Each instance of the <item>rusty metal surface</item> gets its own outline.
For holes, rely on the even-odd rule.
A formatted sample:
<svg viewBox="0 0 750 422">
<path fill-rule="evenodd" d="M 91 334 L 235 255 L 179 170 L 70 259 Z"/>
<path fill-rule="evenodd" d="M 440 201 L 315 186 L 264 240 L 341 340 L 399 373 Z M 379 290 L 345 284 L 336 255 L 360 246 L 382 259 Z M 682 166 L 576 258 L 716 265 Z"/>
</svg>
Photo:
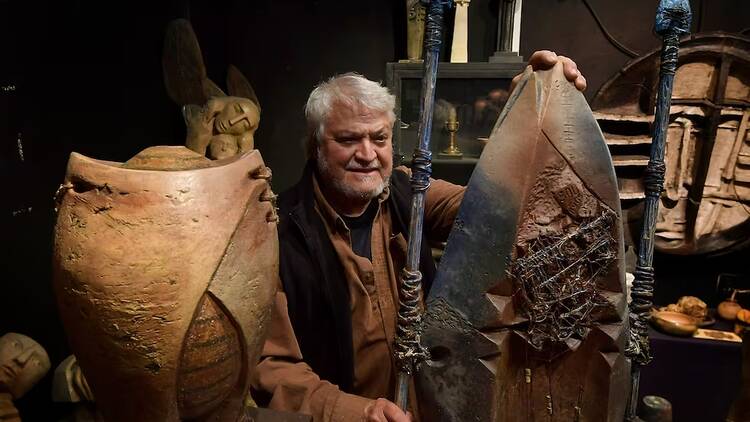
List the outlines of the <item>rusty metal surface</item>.
<svg viewBox="0 0 750 422">
<path fill-rule="evenodd" d="M 258 151 L 192 168 L 195 154 L 182 147 L 160 147 L 146 151 L 127 165 L 95 160 L 73 153 L 70 158 L 66 178 L 59 195 L 59 210 L 54 240 L 54 285 L 62 318 L 70 344 L 93 391 L 99 409 L 107 421 L 159 420 L 167 422 L 189 417 L 199 420 L 236 420 L 241 414 L 250 372 L 257 361 L 278 276 L 278 250 L 274 212 L 266 179 L 256 176 L 265 169 Z M 169 171 L 135 169 L 159 167 L 158 162 Z M 209 327 L 199 327 L 206 321 L 217 322 Z"/>
<path fill-rule="evenodd" d="M 621 221 L 617 186 L 607 146 L 583 96 L 566 81 L 559 66 L 549 71 L 529 73 L 510 99 L 473 174 L 429 296 L 422 340 L 433 356 L 418 373 L 417 386 L 422 417 L 431 421 L 571 421 L 578 420 L 621 421 L 624 414 L 630 368 L 623 354 L 627 332 Z"/>
</svg>

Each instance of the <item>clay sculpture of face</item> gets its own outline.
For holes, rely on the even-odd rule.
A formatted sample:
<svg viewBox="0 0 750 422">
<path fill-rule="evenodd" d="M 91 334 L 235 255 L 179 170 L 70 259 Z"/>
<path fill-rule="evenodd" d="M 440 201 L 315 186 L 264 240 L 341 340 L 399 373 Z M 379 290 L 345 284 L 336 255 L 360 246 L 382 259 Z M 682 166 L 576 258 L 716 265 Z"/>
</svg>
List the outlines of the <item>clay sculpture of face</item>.
<svg viewBox="0 0 750 422">
<path fill-rule="evenodd" d="M 248 99 L 236 97 L 226 97 L 227 103 L 217 116 L 214 124 L 216 132 L 225 134 L 240 135 L 248 131 L 252 134 L 258 126 L 260 114 L 258 107 L 254 103 Z"/>
<path fill-rule="evenodd" d="M 184 110 L 188 133 L 186 144 L 188 148 L 202 155 L 207 155 L 210 159 L 218 160 L 227 158 L 250 151 L 254 148 L 254 134 L 258 127 L 260 119 L 260 107 L 254 102 L 246 98 L 226 96 L 212 97 L 202 107 L 188 106 Z"/>
<path fill-rule="evenodd" d="M 15 333 L 8 333 L 0 337 L 0 391 L 5 390 L 9 392 L 15 400 L 20 398 L 34 386 L 47 372 L 50 368 L 50 360 L 45 350 L 35 341 L 27 336 Z"/>
</svg>

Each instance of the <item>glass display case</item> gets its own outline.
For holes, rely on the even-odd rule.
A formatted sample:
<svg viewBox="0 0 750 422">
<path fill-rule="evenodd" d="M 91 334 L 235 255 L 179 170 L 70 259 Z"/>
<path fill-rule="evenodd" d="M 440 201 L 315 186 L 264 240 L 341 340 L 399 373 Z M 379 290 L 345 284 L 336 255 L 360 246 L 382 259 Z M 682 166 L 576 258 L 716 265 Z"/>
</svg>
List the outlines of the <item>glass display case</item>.
<svg viewBox="0 0 750 422">
<path fill-rule="evenodd" d="M 433 153 L 433 176 L 462 184 L 467 182 L 494 125 L 507 100 L 511 79 L 525 68 L 525 63 L 440 63 L 438 69 L 431 141 L 431 149 Z M 397 119 L 394 129 L 394 164 L 410 164 L 412 152 L 417 143 L 421 89 L 422 63 L 387 63 L 388 86 L 397 98 Z"/>
</svg>

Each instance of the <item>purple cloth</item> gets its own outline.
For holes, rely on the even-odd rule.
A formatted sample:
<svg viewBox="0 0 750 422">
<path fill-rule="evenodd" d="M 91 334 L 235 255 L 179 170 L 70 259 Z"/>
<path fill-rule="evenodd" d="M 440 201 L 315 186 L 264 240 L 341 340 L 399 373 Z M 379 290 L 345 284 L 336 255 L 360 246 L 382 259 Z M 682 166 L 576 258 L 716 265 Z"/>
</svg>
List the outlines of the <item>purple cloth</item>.
<svg viewBox="0 0 750 422">
<path fill-rule="evenodd" d="M 739 391 L 741 384 L 741 343 L 670 336 L 650 328 L 649 332 L 653 361 L 641 370 L 641 378 L 639 392 L 639 403 L 642 403 L 642 397 L 649 395 L 657 395 L 669 400 L 673 407 L 673 422 L 724 422 L 729 410 Z M 733 324 L 720 320 L 711 326 L 702 328 L 727 331 L 732 331 Z"/>
</svg>

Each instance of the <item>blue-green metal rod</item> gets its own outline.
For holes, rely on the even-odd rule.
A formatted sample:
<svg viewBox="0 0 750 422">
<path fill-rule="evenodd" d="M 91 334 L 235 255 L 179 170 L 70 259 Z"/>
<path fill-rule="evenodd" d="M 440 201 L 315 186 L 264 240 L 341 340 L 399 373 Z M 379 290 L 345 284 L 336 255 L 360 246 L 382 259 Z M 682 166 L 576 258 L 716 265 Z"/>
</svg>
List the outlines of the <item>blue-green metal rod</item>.
<svg viewBox="0 0 750 422">
<path fill-rule="evenodd" d="M 419 335 L 421 320 L 421 312 L 419 304 L 422 295 L 421 290 L 422 275 L 419 269 L 419 264 L 423 226 L 425 193 L 428 187 L 431 173 L 431 161 L 430 142 L 435 94 L 435 89 L 443 30 L 443 16 L 445 11 L 451 4 L 453 0 L 431 0 L 426 15 L 423 57 L 424 61 L 421 98 L 420 117 L 418 129 L 418 145 L 413 154 L 411 184 L 413 192 L 406 263 L 401 275 L 401 281 L 399 295 L 400 299 L 394 353 L 399 372 L 396 391 L 396 404 L 403 409 L 407 409 L 409 380 L 421 362 L 427 358 L 427 352 L 421 347 Z"/>
<path fill-rule="evenodd" d="M 647 321 L 653 303 L 654 275 L 653 263 L 654 239 L 660 196 L 663 188 L 665 171 L 664 155 L 670 112 L 673 83 L 678 60 L 679 40 L 680 36 L 689 33 L 691 17 L 689 0 L 661 0 L 656 15 L 655 32 L 663 38 L 660 72 L 650 157 L 644 176 L 645 198 L 643 221 L 639 242 L 638 257 L 631 295 L 630 316 L 630 341 L 626 353 L 631 360 L 632 367 L 631 392 L 626 412 L 626 421 L 638 421 L 637 415 L 640 375 L 640 368 L 650 362 L 652 358 L 650 350 Z"/>
</svg>

